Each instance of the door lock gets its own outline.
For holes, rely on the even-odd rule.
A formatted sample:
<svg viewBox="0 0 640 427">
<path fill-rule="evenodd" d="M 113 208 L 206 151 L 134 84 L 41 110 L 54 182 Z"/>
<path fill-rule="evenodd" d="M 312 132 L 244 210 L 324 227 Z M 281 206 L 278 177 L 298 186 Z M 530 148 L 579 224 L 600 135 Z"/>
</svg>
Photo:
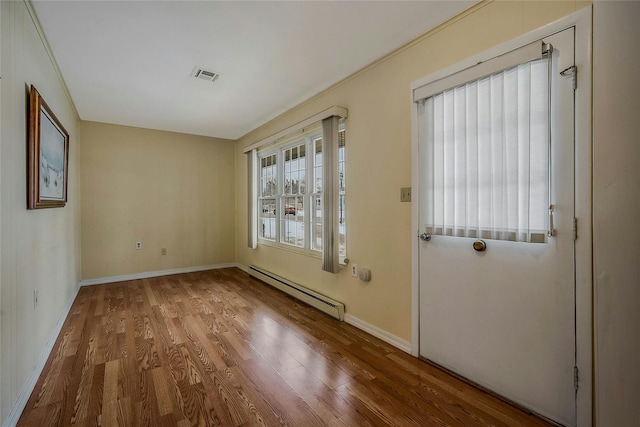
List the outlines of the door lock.
<svg viewBox="0 0 640 427">
<path fill-rule="evenodd" d="M 421 240 L 426 241 L 430 241 L 431 239 L 431 234 L 425 233 L 423 233 L 419 236 Z"/>
</svg>

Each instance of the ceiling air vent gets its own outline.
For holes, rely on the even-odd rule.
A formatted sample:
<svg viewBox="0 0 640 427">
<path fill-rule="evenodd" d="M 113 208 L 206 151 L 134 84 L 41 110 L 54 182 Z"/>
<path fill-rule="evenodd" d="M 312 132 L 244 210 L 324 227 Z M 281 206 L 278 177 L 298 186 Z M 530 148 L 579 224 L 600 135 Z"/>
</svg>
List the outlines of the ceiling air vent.
<svg viewBox="0 0 640 427">
<path fill-rule="evenodd" d="M 219 76 L 219 74 L 199 67 L 195 67 L 192 73 L 193 77 L 207 81 L 214 82 Z"/>
</svg>

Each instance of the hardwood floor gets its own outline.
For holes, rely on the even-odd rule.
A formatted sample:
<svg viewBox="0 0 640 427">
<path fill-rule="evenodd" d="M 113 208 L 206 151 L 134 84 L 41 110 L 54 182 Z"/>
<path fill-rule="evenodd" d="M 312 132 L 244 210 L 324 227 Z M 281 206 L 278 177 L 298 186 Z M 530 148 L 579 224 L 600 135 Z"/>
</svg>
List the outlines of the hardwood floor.
<svg viewBox="0 0 640 427">
<path fill-rule="evenodd" d="M 44 369 L 20 419 L 19 426 L 225 426 L 283 425 L 300 426 L 539 426 L 547 424 L 345 323 L 333 319 L 252 278 L 238 269 L 226 269 L 86 287 L 81 288 Z"/>
</svg>

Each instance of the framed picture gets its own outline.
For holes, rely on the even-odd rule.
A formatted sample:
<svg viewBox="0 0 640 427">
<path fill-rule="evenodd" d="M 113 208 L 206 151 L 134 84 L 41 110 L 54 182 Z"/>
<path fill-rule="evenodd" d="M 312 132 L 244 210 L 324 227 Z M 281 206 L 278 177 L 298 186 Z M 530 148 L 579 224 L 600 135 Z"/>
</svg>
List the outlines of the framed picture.
<svg viewBox="0 0 640 427">
<path fill-rule="evenodd" d="M 30 89 L 28 121 L 28 209 L 64 207 L 67 201 L 68 166 L 69 135 L 34 86 L 32 85 Z"/>
</svg>

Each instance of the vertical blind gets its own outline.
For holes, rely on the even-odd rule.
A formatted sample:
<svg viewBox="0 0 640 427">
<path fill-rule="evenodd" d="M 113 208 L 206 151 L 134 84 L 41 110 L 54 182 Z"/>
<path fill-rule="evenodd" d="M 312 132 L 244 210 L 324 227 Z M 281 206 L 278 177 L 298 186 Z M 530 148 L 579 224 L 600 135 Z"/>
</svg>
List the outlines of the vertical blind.
<svg viewBox="0 0 640 427">
<path fill-rule="evenodd" d="M 549 203 L 550 83 L 549 72 L 550 58 L 538 58 L 465 83 L 418 100 L 418 120 L 422 167 L 425 172 L 421 179 L 426 188 L 426 198 L 422 220 L 429 234 L 531 242 L 546 242 Z"/>
<path fill-rule="evenodd" d="M 248 247 L 252 249 L 257 249 L 257 205 L 256 201 L 257 193 L 257 185 L 256 181 L 257 177 L 257 149 L 253 149 L 247 153 L 247 182 L 248 186 L 247 191 L 248 198 L 247 202 L 248 208 L 248 222 L 247 227 Z"/>
<path fill-rule="evenodd" d="M 323 158 L 322 162 L 323 166 L 323 191 L 322 195 L 323 239 L 322 268 L 325 272 L 339 273 L 339 242 L 337 226 L 338 226 L 338 210 L 339 188 L 337 176 L 338 162 L 338 135 L 339 117 L 332 116 L 322 120 L 323 138 Z"/>
</svg>

